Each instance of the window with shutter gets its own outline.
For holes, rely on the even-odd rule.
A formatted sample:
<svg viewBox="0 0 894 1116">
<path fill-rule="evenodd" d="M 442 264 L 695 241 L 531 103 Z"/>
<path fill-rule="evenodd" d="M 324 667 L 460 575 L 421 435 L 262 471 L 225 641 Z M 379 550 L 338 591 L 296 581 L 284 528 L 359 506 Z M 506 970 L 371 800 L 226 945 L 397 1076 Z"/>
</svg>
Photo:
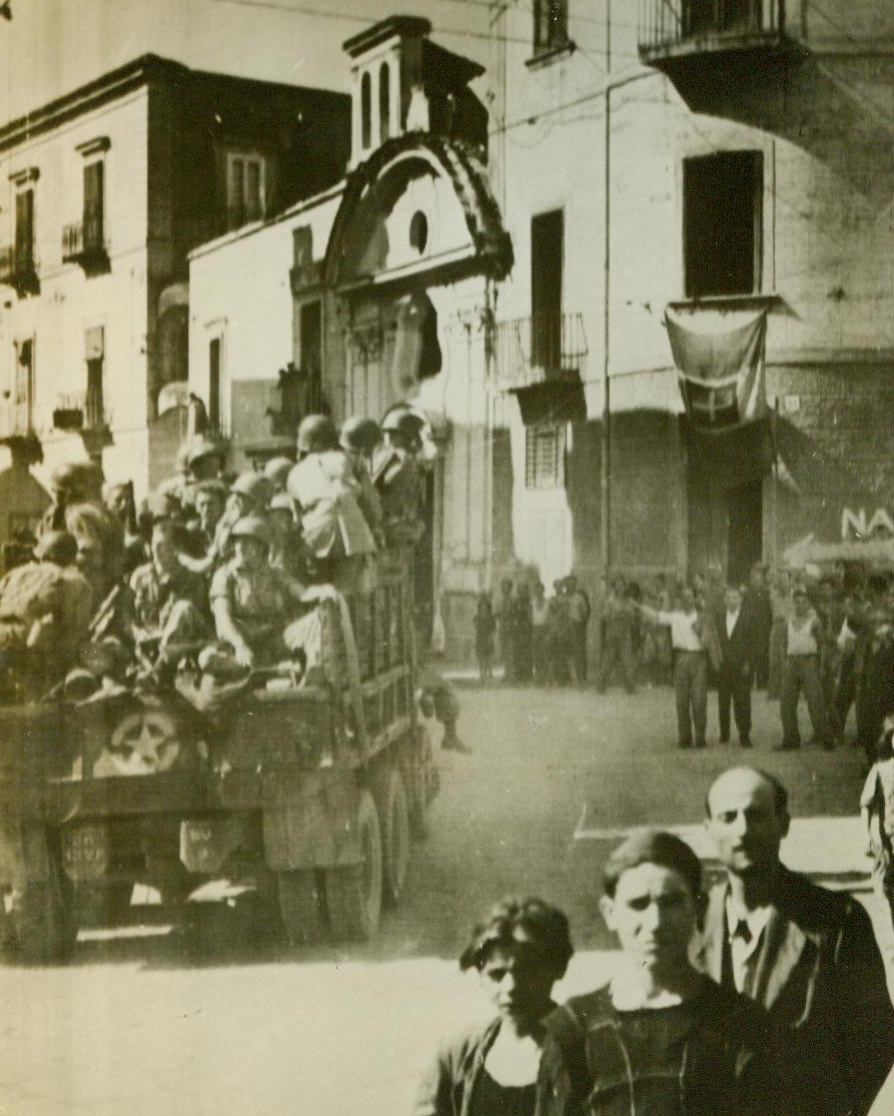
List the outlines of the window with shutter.
<svg viewBox="0 0 894 1116">
<path fill-rule="evenodd" d="M 84 187 L 83 218 L 83 245 L 85 251 L 100 252 L 104 250 L 104 163 L 100 161 L 85 164 L 83 181 Z"/>
<path fill-rule="evenodd" d="M 23 276 L 33 273 L 35 269 L 34 246 L 34 189 L 27 189 L 17 192 L 16 197 L 15 236 L 15 270 L 18 275 Z"/>
<path fill-rule="evenodd" d="M 227 211 L 226 222 L 228 230 L 236 229 L 249 222 L 260 220 L 266 215 L 266 169 L 264 157 L 254 154 L 232 153 L 227 156 L 227 171 L 226 175 L 227 189 Z"/>
<path fill-rule="evenodd" d="M 535 55 L 557 50 L 568 45 L 568 0 L 534 0 L 534 47 Z"/>
</svg>

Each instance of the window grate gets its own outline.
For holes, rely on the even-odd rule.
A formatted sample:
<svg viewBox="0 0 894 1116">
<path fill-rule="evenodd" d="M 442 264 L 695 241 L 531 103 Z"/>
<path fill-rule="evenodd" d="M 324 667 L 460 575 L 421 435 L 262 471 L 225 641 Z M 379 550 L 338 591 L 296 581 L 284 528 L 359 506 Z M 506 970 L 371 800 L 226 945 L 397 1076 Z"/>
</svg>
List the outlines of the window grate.
<svg viewBox="0 0 894 1116">
<path fill-rule="evenodd" d="M 565 426 L 559 424 L 541 424 L 526 427 L 525 485 L 530 489 L 544 489 L 561 487 L 564 483 Z"/>
</svg>

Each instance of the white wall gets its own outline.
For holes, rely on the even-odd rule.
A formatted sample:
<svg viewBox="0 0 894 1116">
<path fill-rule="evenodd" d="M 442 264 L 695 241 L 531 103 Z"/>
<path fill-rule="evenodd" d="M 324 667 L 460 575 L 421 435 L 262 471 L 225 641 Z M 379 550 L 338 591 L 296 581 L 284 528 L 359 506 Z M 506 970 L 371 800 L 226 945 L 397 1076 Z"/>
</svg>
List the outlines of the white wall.
<svg viewBox="0 0 894 1116">
<path fill-rule="evenodd" d="M 314 260 L 322 260 L 341 195 L 340 190 L 296 207 L 269 224 L 250 227 L 197 249 L 190 257 L 189 369 L 191 389 L 207 402 L 209 386 L 209 344 L 216 336 L 222 339 L 222 381 L 230 386 L 222 400 L 223 415 L 228 416 L 236 453 L 239 445 L 270 432 L 261 406 L 250 413 L 231 412 L 231 400 L 249 392 L 252 398 L 277 408 L 277 371 L 294 359 L 293 304 L 289 274 L 293 261 L 293 231 L 308 224 L 312 227 Z"/>
<path fill-rule="evenodd" d="M 118 457 L 138 476 L 145 465 L 146 381 L 146 232 L 148 205 L 147 144 L 147 92 L 143 88 L 24 143 L 0 156 L 0 244 L 14 242 L 15 189 L 7 177 L 25 168 L 37 168 L 40 176 L 34 184 L 36 245 L 41 294 L 20 299 L 10 287 L 0 287 L 0 393 L 12 389 L 15 370 L 14 341 L 36 335 L 35 386 L 35 426 L 44 443 L 48 470 L 54 462 L 84 455 L 80 440 L 52 429 L 51 417 L 61 395 L 86 391 L 84 332 L 91 326 L 105 327 L 105 402 L 118 445 Z M 111 265 L 109 274 L 86 276 L 78 264 L 62 262 L 63 225 L 81 221 L 84 159 L 75 147 L 100 136 L 109 137 L 109 147 L 105 154 L 105 229 Z"/>
</svg>

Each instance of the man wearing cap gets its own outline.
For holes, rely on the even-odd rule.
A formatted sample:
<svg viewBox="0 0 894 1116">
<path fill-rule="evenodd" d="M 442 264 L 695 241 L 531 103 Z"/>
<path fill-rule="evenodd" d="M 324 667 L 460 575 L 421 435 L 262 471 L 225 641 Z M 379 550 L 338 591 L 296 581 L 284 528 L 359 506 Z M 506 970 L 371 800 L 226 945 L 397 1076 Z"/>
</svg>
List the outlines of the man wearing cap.
<svg viewBox="0 0 894 1116">
<path fill-rule="evenodd" d="M 303 596 L 304 586 L 280 571 L 271 569 L 268 559 L 271 537 L 269 524 L 256 514 L 240 518 L 232 529 L 233 557 L 214 574 L 210 591 L 210 603 L 218 638 L 237 666 L 244 668 L 273 664 L 286 652 L 282 634 L 295 610 L 294 606 Z"/>
<path fill-rule="evenodd" d="M 887 991 L 885 968 L 866 910 L 845 891 L 830 891 L 787 869 L 779 860 L 780 845 L 789 830 L 788 795 L 783 785 L 772 775 L 749 767 L 735 767 L 718 776 L 708 792 L 706 825 L 726 874 L 726 880 L 711 892 L 698 957 L 700 967 L 729 991 L 737 990 L 766 1007 L 773 1022 L 791 1030 L 811 1065 L 829 1079 L 826 1092 L 838 1112 L 864 1116 L 894 1062 L 894 1011 Z"/>
<path fill-rule="evenodd" d="M 0 580 L 0 677 L 13 669 L 30 697 L 37 697 L 67 672 L 75 663 L 79 647 L 87 637 L 93 598 L 89 584 L 74 566 L 78 546 L 72 535 L 59 531 L 47 531 L 39 539 L 34 551 L 34 561 L 15 568 Z"/>
<path fill-rule="evenodd" d="M 776 750 L 793 750 L 800 747 L 800 736 L 798 724 L 798 704 L 801 691 L 805 695 L 816 744 L 828 749 L 835 746 L 830 730 L 821 681 L 819 659 L 822 634 L 821 622 L 816 612 L 811 608 L 806 588 L 799 584 L 792 589 L 792 613 L 787 622 L 785 657 L 783 663 L 781 703 L 780 708 L 783 732 L 783 740 Z"/>
</svg>

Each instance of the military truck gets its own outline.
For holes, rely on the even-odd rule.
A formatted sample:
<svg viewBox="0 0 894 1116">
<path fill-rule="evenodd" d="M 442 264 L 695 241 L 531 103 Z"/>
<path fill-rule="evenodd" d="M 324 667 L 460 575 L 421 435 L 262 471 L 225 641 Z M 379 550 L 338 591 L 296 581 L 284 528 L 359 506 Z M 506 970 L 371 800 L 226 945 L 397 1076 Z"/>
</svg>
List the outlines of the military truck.
<svg viewBox="0 0 894 1116">
<path fill-rule="evenodd" d="M 411 852 L 411 834 L 425 834 L 427 808 L 438 788 L 430 741 L 417 716 L 412 586 L 404 561 L 382 555 L 368 586 L 348 595 L 318 589 L 308 614 L 317 643 L 305 672 L 261 671 L 203 705 L 184 685 L 108 687 L 77 703 L 58 698 L 37 704 L 0 708 L 0 894 L 25 960 L 45 964 L 69 957 L 84 915 L 114 923 L 127 913 L 135 883 L 150 884 L 173 913 L 186 911 L 189 898 L 210 881 L 247 881 L 276 910 L 289 943 L 310 943 L 326 936 L 344 940 L 369 938 L 378 928 L 382 904 L 397 905 L 403 894 Z"/>
</svg>

